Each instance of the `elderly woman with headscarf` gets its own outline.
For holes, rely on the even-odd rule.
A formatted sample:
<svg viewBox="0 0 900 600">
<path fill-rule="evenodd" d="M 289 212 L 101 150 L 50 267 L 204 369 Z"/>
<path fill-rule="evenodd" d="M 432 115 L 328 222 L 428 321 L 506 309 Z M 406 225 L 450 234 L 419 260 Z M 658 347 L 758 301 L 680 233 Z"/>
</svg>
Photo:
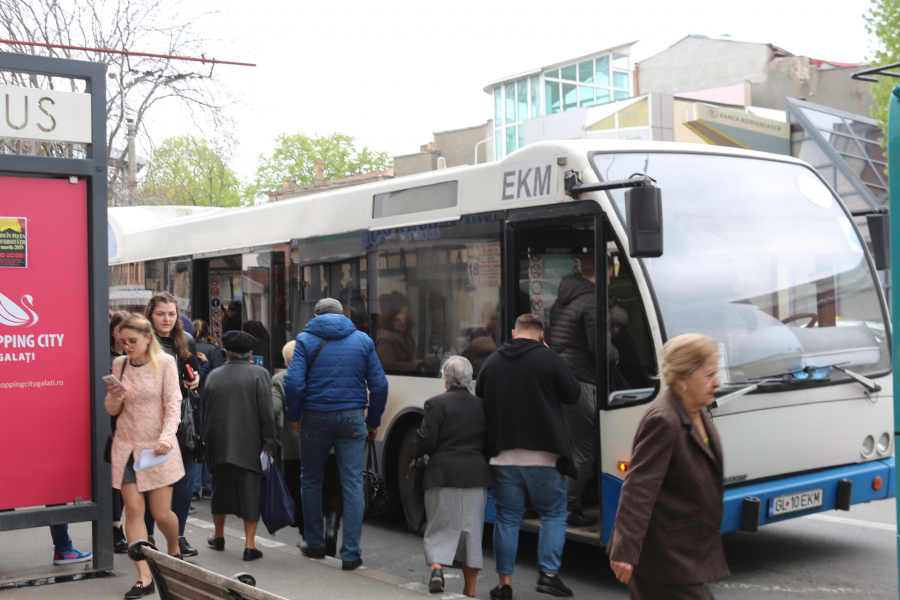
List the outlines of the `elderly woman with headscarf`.
<svg viewBox="0 0 900 600">
<path fill-rule="evenodd" d="M 460 356 L 452 356 L 445 361 L 441 370 L 447 391 L 425 402 L 423 422 L 416 435 L 415 457 L 429 456 L 424 476 L 425 500 L 427 523 L 424 539 L 426 561 L 431 567 L 430 592 L 442 592 L 444 587 L 443 566 L 461 566 L 464 574 L 464 595 L 474 597 L 478 572 L 482 567 L 482 531 L 487 492 L 492 483 L 489 467 L 483 453 L 486 424 L 483 401 L 469 392 L 473 371 L 470 361 Z"/>
<path fill-rule="evenodd" d="M 720 383 L 718 376 L 719 344 L 714 340 L 701 334 L 684 334 L 671 339 L 664 345 L 659 374 L 669 388 L 646 410 L 635 435 L 632 457 L 622 489 L 615 526 L 607 549 L 611 567 L 618 579 L 629 586 L 631 600 L 707 600 L 712 597 L 705 583 L 730 576 L 719 530 L 723 512 L 723 455 L 718 433 L 707 410 Z"/>
<path fill-rule="evenodd" d="M 255 535 L 260 517 L 260 495 L 264 475 L 260 458 L 262 451 L 271 456 L 277 445 L 272 396 L 272 383 L 268 371 L 249 362 L 257 339 L 242 331 L 228 331 L 222 338 L 227 357 L 226 363 L 209 374 L 205 383 L 202 397 L 203 419 L 203 438 L 206 444 L 206 461 L 212 476 L 211 510 L 216 532 L 208 538 L 208 545 L 215 550 L 225 550 L 224 528 L 227 514 L 232 514 L 244 520 L 245 544 L 243 561 L 259 559 L 263 555 L 255 546 Z"/>
</svg>

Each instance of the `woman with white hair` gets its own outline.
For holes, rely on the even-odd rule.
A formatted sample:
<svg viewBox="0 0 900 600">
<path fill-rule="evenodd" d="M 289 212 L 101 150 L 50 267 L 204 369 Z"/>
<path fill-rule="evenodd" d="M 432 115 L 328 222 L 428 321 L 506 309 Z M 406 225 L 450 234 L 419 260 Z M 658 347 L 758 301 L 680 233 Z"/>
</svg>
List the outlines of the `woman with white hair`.
<svg viewBox="0 0 900 600">
<path fill-rule="evenodd" d="M 441 370 L 447 392 L 425 401 L 423 422 L 417 433 L 414 457 L 429 456 L 424 476 L 425 501 L 427 520 L 424 543 L 426 561 L 431 567 L 429 591 L 435 593 L 444 591 L 443 566 L 461 567 L 464 575 L 464 595 L 474 597 L 478 572 L 483 567 L 482 546 L 483 521 L 488 488 L 492 486 L 490 471 L 483 453 L 486 424 L 483 401 L 469 392 L 473 374 L 472 364 L 465 357 L 453 356 L 445 361 Z"/>
</svg>

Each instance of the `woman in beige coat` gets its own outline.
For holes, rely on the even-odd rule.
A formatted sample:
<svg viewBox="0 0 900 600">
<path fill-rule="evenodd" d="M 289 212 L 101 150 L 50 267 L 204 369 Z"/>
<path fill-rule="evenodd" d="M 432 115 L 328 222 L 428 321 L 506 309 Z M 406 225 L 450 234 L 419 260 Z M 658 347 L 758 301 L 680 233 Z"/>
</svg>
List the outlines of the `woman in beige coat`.
<svg viewBox="0 0 900 600">
<path fill-rule="evenodd" d="M 121 343 L 126 354 L 113 362 L 112 373 L 123 386 L 109 383 L 105 406 L 110 415 L 118 416 L 111 452 L 113 487 L 121 490 L 125 506 L 126 520 L 125 534 L 129 543 L 146 538 L 144 492 L 148 493 L 150 510 L 168 544 L 169 555 L 180 557 L 177 516 L 171 511 L 172 485 L 185 476 L 176 434 L 179 423 L 182 396 L 175 359 L 162 352 L 147 320 L 135 314 L 121 325 Z M 140 579 L 126 595 L 126 599 L 138 598 L 156 592 L 147 562 L 136 562 Z M 134 464 L 144 450 L 152 450 L 154 456 L 168 455 L 166 462 L 136 471 Z"/>
<path fill-rule="evenodd" d="M 715 390 L 721 385 L 718 376 L 718 344 L 711 338 L 697 334 L 685 334 L 666 342 L 660 372 L 669 389 L 650 405 L 640 422 L 634 442 L 633 455 L 622 490 L 615 526 L 608 548 L 611 566 L 618 579 L 628 585 L 631 600 L 708 600 L 712 598 L 705 583 L 730 576 L 719 530 L 723 512 L 723 456 L 718 434 L 706 407 L 713 403 Z"/>
</svg>

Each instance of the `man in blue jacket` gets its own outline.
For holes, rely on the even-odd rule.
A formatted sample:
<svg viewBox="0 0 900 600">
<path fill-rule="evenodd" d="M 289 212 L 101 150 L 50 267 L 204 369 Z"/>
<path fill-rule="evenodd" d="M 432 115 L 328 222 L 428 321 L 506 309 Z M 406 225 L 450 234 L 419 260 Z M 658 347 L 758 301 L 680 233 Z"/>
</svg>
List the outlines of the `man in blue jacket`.
<svg viewBox="0 0 900 600">
<path fill-rule="evenodd" d="M 336 299 L 326 298 L 316 303 L 314 317 L 300 334 L 284 382 L 286 416 L 300 435 L 301 467 L 301 489 L 306 543 L 300 550 L 310 558 L 325 558 L 325 544 L 322 502 L 322 488 L 325 466 L 330 450 L 334 448 L 339 469 L 344 501 L 344 519 L 341 555 L 343 570 L 354 570 L 362 564 L 360 542 L 364 508 L 363 478 L 366 435 L 376 436 L 387 398 L 388 384 L 373 342 L 369 336 L 357 330 L 351 320 L 343 315 L 342 305 Z"/>
</svg>

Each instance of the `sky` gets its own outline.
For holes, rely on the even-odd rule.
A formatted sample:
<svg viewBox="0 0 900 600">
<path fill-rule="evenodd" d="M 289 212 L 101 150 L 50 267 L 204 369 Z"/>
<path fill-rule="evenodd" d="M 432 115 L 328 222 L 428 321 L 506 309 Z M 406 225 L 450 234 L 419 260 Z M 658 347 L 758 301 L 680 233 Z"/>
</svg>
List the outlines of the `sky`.
<svg viewBox="0 0 900 600">
<path fill-rule="evenodd" d="M 842 62 L 862 62 L 871 51 L 863 17 L 871 3 L 867 0 L 757 0 L 750 2 L 695 0 L 689 3 L 656 0 L 535 2 L 531 1 L 456 0 L 452 2 L 392 1 L 273 2 L 268 0 L 192 0 L 219 13 L 199 19 L 195 25 L 215 40 L 205 55 L 225 60 L 256 63 L 257 67 L 221 67 L 221 80 L 237 101 L 230 110 L 239 147 L 231 165 L 243 179 L 253 178 L 259 155 L 272 153 L 276 136 L 282 133 L 327 134 L 337 131 L 355 136 L 361 144 L 394 156 L 418 152 L 421 145 L 433 140 L 432 132 L 482 124 L 492 116 L 492 99 L 482 89 L 493 80 L 636 40 L 631 59 L 638 61 L 653 55 L 689 34 L 730 35 L 734 40 L 775 44 L 795 54 Z M 206 126 L 196 131 L 176 105 L 161 103 L 150 132 L 155 140 L 188 132 L 213 138 L 222 133 Z"/>
</svg>

